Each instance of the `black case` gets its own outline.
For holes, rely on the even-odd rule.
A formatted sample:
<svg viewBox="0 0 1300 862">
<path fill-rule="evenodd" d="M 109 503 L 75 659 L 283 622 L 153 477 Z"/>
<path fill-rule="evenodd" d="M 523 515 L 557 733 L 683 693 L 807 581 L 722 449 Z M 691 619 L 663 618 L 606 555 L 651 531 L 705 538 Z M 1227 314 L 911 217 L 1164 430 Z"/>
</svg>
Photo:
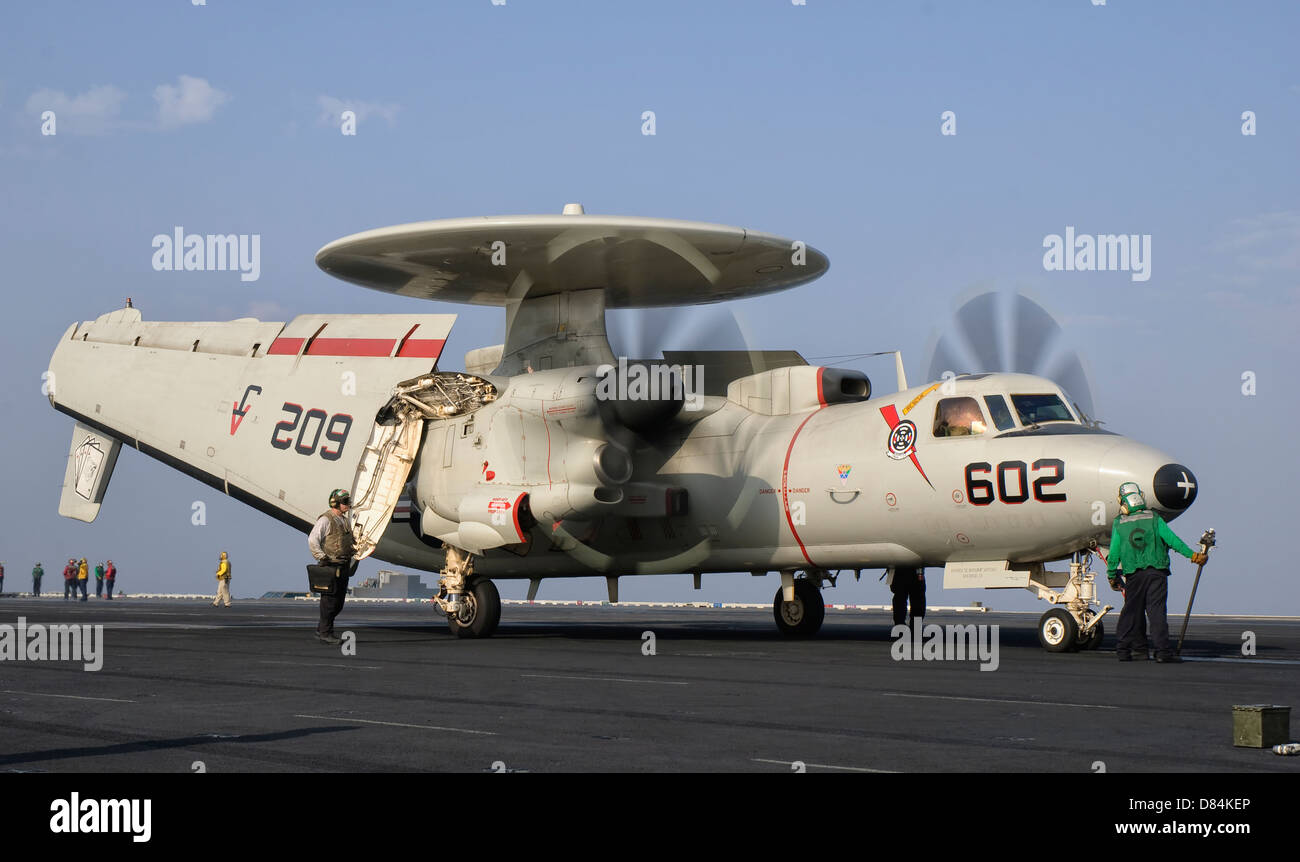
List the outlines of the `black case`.
<svg viewBox="0 0 1300 862">
<path fill-rule="evenodd" d="M 317 594 L 328 593 L 333 591 L 338 580 L 341 567 L 336 565 L 325 566 L 312 564 L 306 566 L 309 581 L 310 591 Z"/>
</svg>

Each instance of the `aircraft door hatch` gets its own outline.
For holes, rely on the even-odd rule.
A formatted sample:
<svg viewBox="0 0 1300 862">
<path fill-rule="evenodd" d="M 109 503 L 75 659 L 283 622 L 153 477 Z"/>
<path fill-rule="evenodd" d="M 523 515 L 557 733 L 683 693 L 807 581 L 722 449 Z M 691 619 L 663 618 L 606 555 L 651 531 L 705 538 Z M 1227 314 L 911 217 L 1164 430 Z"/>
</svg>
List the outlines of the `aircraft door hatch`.
<svg viewBox="0 0 1300 862">
<path fill-rule="evenodd" d="M 376 549 L 403 494 L 420 443 L 423 419 L 417 412 L 412 412 L 395 424 L 375 424 L 358 466 L 352 489 L 353 506 L 350 512 L 355 539 L 355 556 L 357 560 L 365 559 Z"/>
<path fill-rule="evenodd" d="M 375 551 L 405 490 L 412 468 L 420 449 L 425 422 L 470 413 L 497 398 L 496 388 L 488 381 L 472 375 L 453 372 L 434 372 L 396 385 L 389 402 L 378 414 L 357 469 L 351 491 L 353 505 L 350 512 L 355 540 L 355 558 L 364 559 Z M 442 455 L 446 466 L 450 455 L 453 431 L 449 425 Z"/>
</svg>

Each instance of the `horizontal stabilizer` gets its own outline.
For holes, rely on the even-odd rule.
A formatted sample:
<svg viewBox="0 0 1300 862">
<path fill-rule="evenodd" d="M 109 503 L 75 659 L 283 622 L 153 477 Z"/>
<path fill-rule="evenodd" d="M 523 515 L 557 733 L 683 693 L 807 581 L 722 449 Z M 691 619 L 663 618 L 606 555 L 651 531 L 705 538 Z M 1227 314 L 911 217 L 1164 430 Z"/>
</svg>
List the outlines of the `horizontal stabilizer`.
<svg viewBox="0 0 1300 862">
<path fill-rule="evenodd" d="M 74 427 L 59 506 L 59 515 L 92 523 L 98 514 L 120 450 L 121 442 L 77 422 Z"/>
</svg>

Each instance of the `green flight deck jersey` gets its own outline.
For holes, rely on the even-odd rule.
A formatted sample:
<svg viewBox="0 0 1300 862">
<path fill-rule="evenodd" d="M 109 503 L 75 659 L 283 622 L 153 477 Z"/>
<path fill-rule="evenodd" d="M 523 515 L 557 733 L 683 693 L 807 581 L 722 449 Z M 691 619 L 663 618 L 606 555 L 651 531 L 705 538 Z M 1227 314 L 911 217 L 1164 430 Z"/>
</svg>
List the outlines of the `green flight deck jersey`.
<svg viewBox="0 0 1300 862">
<path fill-rule="evenodd" d="M 1166 570 L 1170 567 L 1168 553 L 1171 548 L 1190 559 L 1194 553 L 1170 528 L 1161 516 L 1152 510 L 1144 508 L 1126 515 L 1121 515 L 1114 523 L 1107 563 L 1107 578 L 1114 578 L 1118 570 L 1131 574 L 1143 568 Z"/>
</svg>

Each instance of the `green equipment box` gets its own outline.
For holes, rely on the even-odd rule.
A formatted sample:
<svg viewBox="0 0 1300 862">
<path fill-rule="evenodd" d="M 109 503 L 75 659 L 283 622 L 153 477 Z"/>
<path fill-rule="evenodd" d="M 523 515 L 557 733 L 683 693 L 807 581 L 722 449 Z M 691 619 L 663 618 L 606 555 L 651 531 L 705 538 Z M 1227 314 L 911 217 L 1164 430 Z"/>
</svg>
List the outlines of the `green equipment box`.
<svg viewBox="0 0 1300 862">
<path fill-rule="evenodd" d="M 1267 748 L 1288 742 L 1290 737 L 1290 707 L 1286 706 L 1263 704 L 1233 706 L 1233 744 L 1237 747 Z"/>
</svg>

